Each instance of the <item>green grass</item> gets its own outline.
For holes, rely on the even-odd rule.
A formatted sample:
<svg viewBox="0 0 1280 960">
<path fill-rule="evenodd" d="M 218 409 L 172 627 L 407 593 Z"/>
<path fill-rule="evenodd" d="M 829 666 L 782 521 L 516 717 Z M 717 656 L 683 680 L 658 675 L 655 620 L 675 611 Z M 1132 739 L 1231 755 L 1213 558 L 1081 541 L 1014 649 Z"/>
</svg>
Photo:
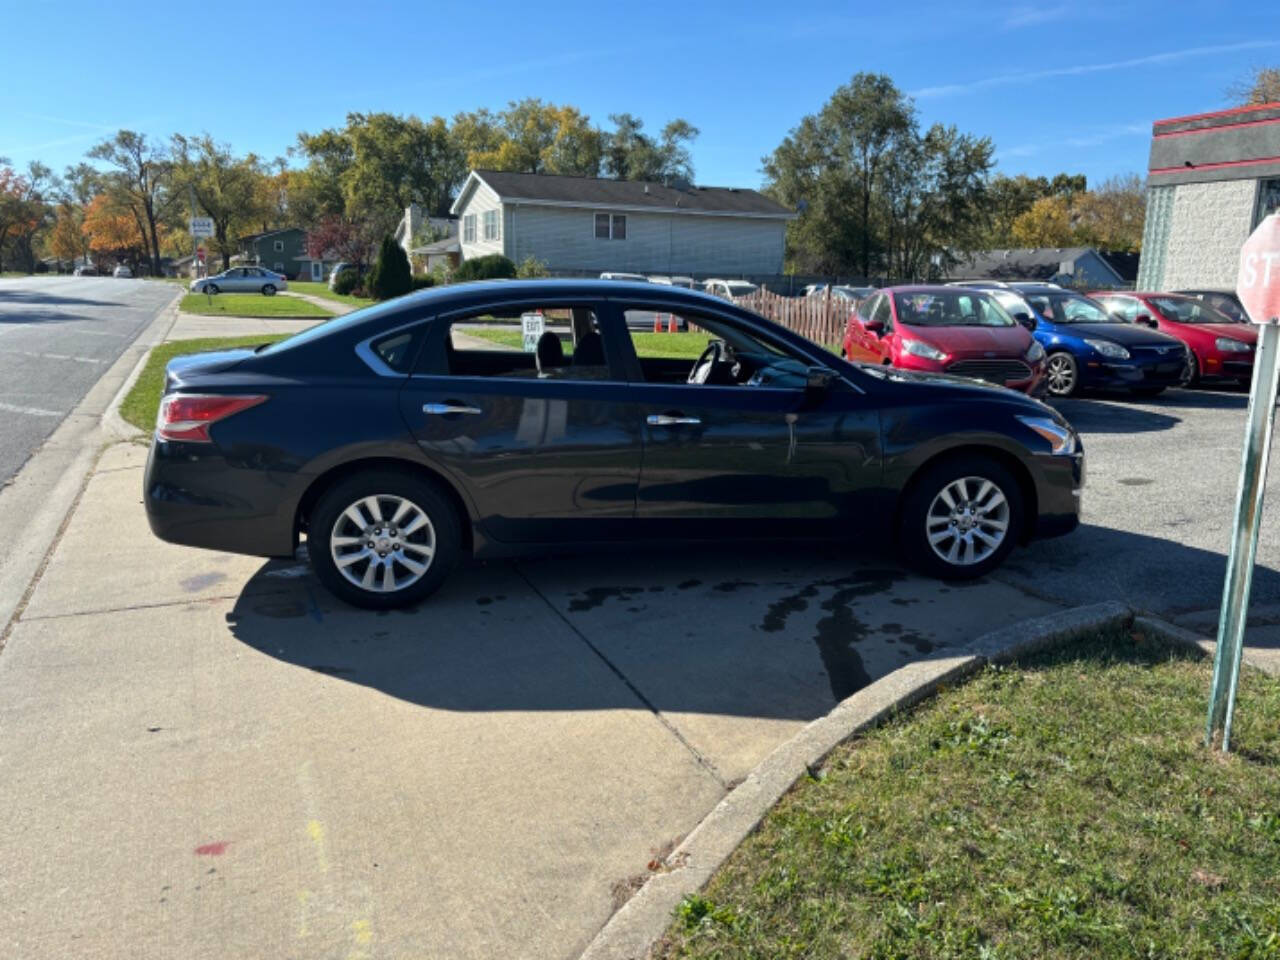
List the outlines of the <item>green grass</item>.
<svg viewBox="0 0 1280 960">
<path fill-rule="evenodd" d="M 212 316 L 279 318 L 329 318 L 335 314 L 304 300 L 282 296 L 269 297 L 259 294 L 235 294 L 221 293 L 210 297 L 204 294 L 190 293 L 184 296 L 180 304 L 180 310 L 187 313 Z"/>
<path fill-rule="evenodd" d="M 307 281 L 289 281 L 289 291 L 308 294 L 355 307 L 361 307 L 370 305 L 376 301 L 369 298 L 364 298 L 336 293 L 329 289 L 327 283 Z"/>
<path fill-rule="evenodd" d="M 637 352 L 641 357 L 660 358 L 681 358 L 696 359 L 705 349 L 710 336 L 705 333 L 658 333 L 633 331 L 631 335 Z M 515 329 L 485 329 L 469 328 L 462 332 L 496 343 L 517 348 L 522 347 L 522 333 Z M 571 345 L 565 340 L 565 355 L 571 354 Z"/>
<path fill-rule="evenodd" d="M 1280 680 L 1252 672 L 1243 674 L 1230 757 L 1212 753 L 1201 746 L 1211 667 L 1135 633 L 1098 638 L 1015 667 L 991 668 L 914 711 L 836 750 L 820 771 L 789 792 L 700 894 L 685 898 L 659 954 L 669 958 L 1120 958 L 1255 958 L 1280 956 Z"/>
<path fill-rule="evenodd" d="M 285 335 L 260 335 L 246 337 L 204 338 L 166 342 L 152 349 L 145 365 L 136 382 L 122 402 L 120 414 L 129 423 L 148 434 L 153 430 L 164 383 L 164 370 L 169 361 L 177 356 L 235 347 L 252 346 L 284 339 Z"/>
</svg>

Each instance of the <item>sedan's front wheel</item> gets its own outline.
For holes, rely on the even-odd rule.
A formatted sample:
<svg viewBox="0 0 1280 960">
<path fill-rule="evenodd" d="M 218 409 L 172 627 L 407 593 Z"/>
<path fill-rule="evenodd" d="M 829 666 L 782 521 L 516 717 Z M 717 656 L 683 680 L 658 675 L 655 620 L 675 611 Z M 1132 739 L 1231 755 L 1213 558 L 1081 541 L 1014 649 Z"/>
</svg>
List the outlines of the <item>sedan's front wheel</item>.
<svg viewBox="0 0 1280 960">
<path fill-rule="evenodd" d="M 270 283 L 263 286 L 261 291 L 264 296 L 273 296 L 276 292 L 276 287 Z"/>
<path fill-rule="evenodd" d="M 219 288 L 216 284 L 210 283 L 205 285 L 203 292 L 209 295 L 215 295 L 219 293 Z"/>
<path fill-rule="evenodd" d="M 985 575 L 1001 563 L 1021 536 L 1024 505 L 1020 488 L 1007 469 L 994 460 L 978 455 L 949 459 L 933 467 L 911 485 L 901 512 L 899 540 L 908 562 L 923 573 L 943 579 L 971 579 Z"/>
<path fill-rule="evenodd" d="M 316 575 L 330 591 L 353 605 L 375 609 L 385 609 L 410 605 L 433 593 L 456 565 L 461 551 L 461 521 L 452 503 L 430 481 L 399 471 L 372 471 L 343 480 L 321 496 L 308 524 L 308 552 Z"/>
</svg>

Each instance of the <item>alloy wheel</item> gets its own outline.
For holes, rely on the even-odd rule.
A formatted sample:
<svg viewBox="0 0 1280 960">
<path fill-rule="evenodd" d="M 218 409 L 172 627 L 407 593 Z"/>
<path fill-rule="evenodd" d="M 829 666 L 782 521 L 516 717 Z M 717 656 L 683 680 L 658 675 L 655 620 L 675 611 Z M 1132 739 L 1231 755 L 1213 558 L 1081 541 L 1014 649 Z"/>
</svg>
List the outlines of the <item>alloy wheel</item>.
<svg viewBox="0 0 1280 960">
<path fill-rule="evenodd" d="M 431 566 L 436 550 L 435 529 L 425 511 L 407 498 L 391 494 L 365 496 L 347 506 L 334 522 L 330 537 L 330 550 L 335 565 L 344 578 L 360 589 L 376 593 L 390 593 L 402 590 L 419 581 Z"/>
<path fill-rule="evenodd" d="M 953 566 L 968 566 L 983 562 L 999 549 L 1008 532 L 1010 519 L 1009 502 L 1000 487 L 988 478 L 968 476 L 949 481 L 934 498 L 926 515 L 926 535 L 933 552 L 946 563 Z"/>
<path fill-rule="evenodd" d="M 1073 361 L 1066 353 L 1056 353 L 1049 358 L 1046 371 L 1047 383 L 1047 388 L 1050 393 L 1056 395 L 1068 395 L 1074 390 L 1076 375 Z"/>
</svg>

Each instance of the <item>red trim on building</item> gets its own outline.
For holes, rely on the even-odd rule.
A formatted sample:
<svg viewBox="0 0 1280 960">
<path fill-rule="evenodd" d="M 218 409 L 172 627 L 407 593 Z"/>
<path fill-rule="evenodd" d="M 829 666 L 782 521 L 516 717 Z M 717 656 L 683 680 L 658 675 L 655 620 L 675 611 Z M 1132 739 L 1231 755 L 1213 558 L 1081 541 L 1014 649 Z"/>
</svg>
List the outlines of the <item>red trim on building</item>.
<svg viewBox="0 0 1280 960">
<path fill-rule="evenodd" d="M 1154 122 L 1154 126 L 1198 120 L 1231 115 L 1257 110 L 1272 108 L 1280 108 L 1280 101 L 1268 103 L 1258 104 L 1186 116 L 1158 120 Z"/>
<path fill-rule="evenodd" d="M 1150 169 L 1149 174 L 1153 176 L 1211 170 L 1241 166 L 1280 163 L 1280 156 L 1257 158 L 1197 164 L 1190 166 L 1183 165 L 1172 167 Z"/>
<path fill-rule="evenodd" d="M 1258 120 L 1249 120 L 1210 126 L 1177 130 L 1154 134 L 1152 138 L 1157 139 L 1187 135 L 1217 132 L 1261 125 L 1280 124 L 1280 116 Z"/>
</svg>

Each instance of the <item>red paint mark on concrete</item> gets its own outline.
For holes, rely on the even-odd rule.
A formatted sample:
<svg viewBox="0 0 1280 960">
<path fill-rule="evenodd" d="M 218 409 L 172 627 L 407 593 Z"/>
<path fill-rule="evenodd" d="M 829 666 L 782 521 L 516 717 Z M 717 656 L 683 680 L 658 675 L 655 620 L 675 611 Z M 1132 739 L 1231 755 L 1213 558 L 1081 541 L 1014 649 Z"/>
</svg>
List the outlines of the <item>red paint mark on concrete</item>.
<svg viewBox="0 0 1280 960">
<path fill-rule="evenodd" d="M 221 841 L 197 846 L 193 852 L 199 856 L 219 856 L 223 854 L 230 845 L 231 841 Z"/>
</svg>

